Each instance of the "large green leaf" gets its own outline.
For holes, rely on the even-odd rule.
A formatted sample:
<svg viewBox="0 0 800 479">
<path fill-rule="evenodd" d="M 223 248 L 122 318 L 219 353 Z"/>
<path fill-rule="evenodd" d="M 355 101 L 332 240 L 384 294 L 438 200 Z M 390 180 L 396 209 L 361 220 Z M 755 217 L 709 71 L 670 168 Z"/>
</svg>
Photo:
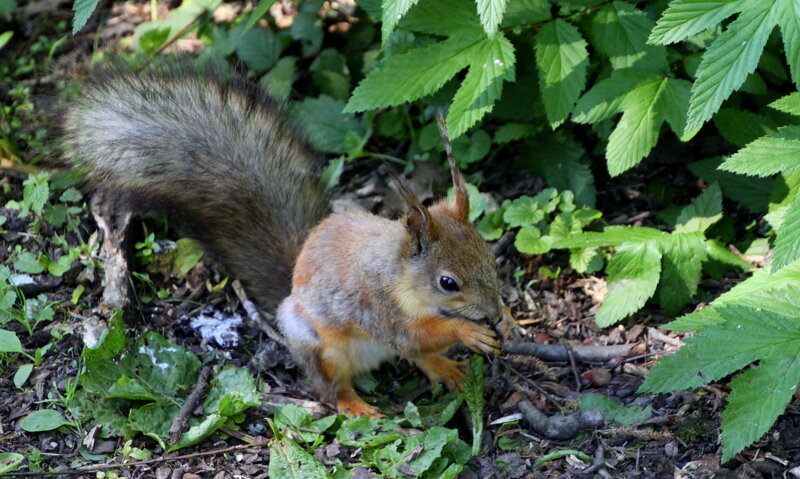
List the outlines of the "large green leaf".
<svg viewBox="0 0 800 479">
<path fill-rule="evenodd" d="M 778 129 L 776 133 L 760 138 L 749 144 L 725 161 L 719 168 L 723 170 L 753 176 L 768 176 L 778 173 L 789 173 L 800 170 L 800 126 L 786 126 Z"/>
<path fill-rule="evenodd" d="M 615 70 L 609 77 L 598 82 L 579 99 L 573 111 L 572 120 L 577 123 L 588 124 L 596 123 L 611 117 L 622 111 L 622 103 L 628 94 L 641 82 L 649 76 L 645 73 L 634 69 L 628 70 Z"/>
<path fill-rule="evenodd" d="M 741 87 L 748 75 L 754 71 L 757 66 L 762 51 L 770 34 L 778 19 L 782 0 L 774 2 L 765 2 L 761 0 L 747 0 L 743 6 L 743 11 L 712 44 L 704 54 L 697 71 L 697 79 L 693 85 L 687 122 L 684 133 L 688 133 L 698 128 L 715 114 L 724 100 L 728 98 L 733 91 Z"/>
<path fill-rule="evenodd" d="M 718 169 L 722 162 L 721 158 L 709 158 L 691 163 L 687 166 L 693 174 L 709 183 L 718 182 L 724 196 L 738 202 L 754 213 L 762 213 L 767 211 L 774 182 L 772 178 L 757 178 L 749 177 L 724 171 Z"/>
<path fill-rule="evenodd" d="M 498 27 L 502 21 L 506 8 L 507 0 L 476 0 L 477 9 L 481 22 L 486 33 L 490 36 L 494 35 L 497 31 Z"/>
<path fill-rule="evenodd" d="M 73 7 L 74 13 L 72 33 L 74 35 L 78 33 L 84 26 L 99 3 L 100 0 L 75 0 Z"/>
<path fill-rule="evenodd" d="M 656 108 L 660 96 L 667 86 L 667 78 L 652 78 L 641 83 L 625 97 L 622 103 L 624 112 L 619 122 L 609 137 L 606 155 L 608 163 L 608 171 L 613 176 L 618 175 L 639 163 L 651 150 L 656 144 L 662 120 Z"/>
<path fill-rule="evenodd" d="M 778 229 L 778 233 L 775 245 L 774 256 L 770 266 L 772 271 L 776 271 L 800 258 L 800 200 L 796 199 L 790 204 L 783 218 L 781 225 Z"/>
<path fill-rule="evenodd" d="M 399 28 L 440 36 L 467 35 L 486 36 L 475 8 L 475 0 L 418 0 L 417 5 L 400 21 Z"/>
<path fill-rule="evenodd" d="M 672 0 L 652 31 L 648 41 L 653 44 L 668 44 L 677 42 L 702 31 L 713 27 L 731 15 L 740 11 L 744 0 Z"/>
<path fill-rule="evenodd" d="M 382 24 L 381 28 L 382 38 L 382 44 L 385 46 L 388 39 L 397 24 L 403 16 L 407 13 L 410 8 L 416 4 L 418 0 L 383 0 L 382 7 Z"/>
<path fill-rule="evenodd" d="M 667 69 L 666 50 L 663 46 L 647 45 L 647 38 L 654 24 L 643 12 L 632 5 L 619 1 L 614 2 L 600 9 L 595 15 L 592 21 L 591 28 L 592 37 L 597 48 L 603 53 L 608 56 L 613 67 L 619 69 L 634 67 L 660 73 Z"/>
<path fill-rule="evenodd" d="M 705 232 L 711 226 L 722 218 L 722 193 L 718 183 L 712 183 L 701 195 L 694 199 L 690 205 L 682 209 L 677 219 L 675 231 L 677 233 Z"/>
<path fill-rule="evenodd" d="M 697 287 L 701 278 L 702 264 L 706 257 L 705 238 L 701 233 L 670 234 L 668 242 L 662 240 L 661 249 L 663 254 L 661 279 L 658 288 L 658 296 L 659 304 L 667 315 L 675 315 L 687 304 L 697 291 Z"/>
<path fill-rule="evenodd" d="M 563 20 L 558 19 L 544 25 L 535 36 L 535 48 L 536 58 L 539 74 L 539 85 L 542 98 L 549 123 L 553 129 L 561 124 L 568 116 L 585 85 L 588 62 L 587 44 L 576 27 Z"/>
<path fill-rule="evenodd" d="M 769 106 L 783 112 L 800 116 L 800 92 L 794 92 L 770 103 Z"/>
<path fill-rule="evenodd" d="M 641 243 L 666 238 L 668 234 L 653 228 L 644 227 L 614 226 L 610 226 L 605 228 L 603 232 L 586 232 L 579 234 L 573 235 L 567 238 L 560 239 L 555 247 L 560 249 L 589 248 L 620 245 L 624 243 Z"/>
<path fill-rule="evenodd" d="M 391 57 L 377 69 L 370 72 L 353 92 L 344 112 L 357 112 L 396 105 L 413 100 L 432 93 L 442 87 L 444 83 L 469 64 L 473 59 L 475 53 L 480 52 L 485 45 L 485 39 L 471 35 L 460 35 L 424 47 L 413 49 L 403 54 Z"/>
<path fill-rule="evenodd" d="M 482 118 L 487 113 L 491 111 L 502 93 L 503 83 L 507 80 L 513 80 L 515 59 L 513 46 L 502 33 L 498 33 L 493 38 L 483 40 L 471 56 L 469 72 L 456 93 L 447 116 L 448 133 L 453 138 L 459 137 Z"/>
<path fill-rule="evenodd" d="M 800 89 L 800 0 L 783 0 L 783 10 L 778 18 L 778 22 L 781 30 L 786 57 L 790 68 L 792 78 L 796 86 Z"/>
<path fill-rule="evenodd" d="M 654 293 L 659 282 L 662 255 L 657 246 L 652 241 L 638 244 L 622 244 L 612 258 L 606 270 L 608 275 L 607 293 L 602 306 L 597 310 L 596 319 L 598 326 L 605 327 L 614 324 L 640 309 Z"/>
</svg>

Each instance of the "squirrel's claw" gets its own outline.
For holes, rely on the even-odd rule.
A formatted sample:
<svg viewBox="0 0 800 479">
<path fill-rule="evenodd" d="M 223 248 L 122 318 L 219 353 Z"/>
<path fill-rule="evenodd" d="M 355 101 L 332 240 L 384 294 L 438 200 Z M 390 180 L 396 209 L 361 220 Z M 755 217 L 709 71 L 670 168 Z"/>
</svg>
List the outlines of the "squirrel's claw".
<svg viewBox="0 0 800 479">
<path fill-rule="evenodd" d="M 495 332 L 483 325 L 465 321 L 463 329 L 460 330 L 459 338 L 461 342 L 471 350 L 477 353 L 500 354 L 500 345 L 496 338 Z"/>
</svg>

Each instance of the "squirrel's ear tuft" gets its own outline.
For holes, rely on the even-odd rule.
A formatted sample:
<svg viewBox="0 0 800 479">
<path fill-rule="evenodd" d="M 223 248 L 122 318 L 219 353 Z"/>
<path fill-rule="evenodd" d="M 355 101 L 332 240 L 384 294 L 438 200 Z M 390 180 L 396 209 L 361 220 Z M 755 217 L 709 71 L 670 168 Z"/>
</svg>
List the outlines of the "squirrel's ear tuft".
<svg viewBox="0 0 800 479">
<path fill-rule="evenodd" d="M 437 121 L 450 167 L 455 194 L 453 203 L 450 209 L 455 219 L 460 221 L 467 222 L 469 215 L 469 197 L 465 181 L 456 164 L 452 150 L 450 139 L 447 132 L 445 121 L 441 112 L 437 112 Z"/>
</svg>

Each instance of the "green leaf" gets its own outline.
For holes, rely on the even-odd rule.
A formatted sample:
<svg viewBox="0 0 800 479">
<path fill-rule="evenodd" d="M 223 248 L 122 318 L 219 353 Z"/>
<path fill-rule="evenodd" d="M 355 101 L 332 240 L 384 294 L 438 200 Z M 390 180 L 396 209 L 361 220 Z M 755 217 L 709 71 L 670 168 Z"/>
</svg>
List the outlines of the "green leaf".
<svg viewBox="0 0 800 479">
<path fill-rule="evenodd" d="M 787 61 L 789 65 L 792 79 L 797 87 L 800 87 L 800 0 L 782 0 L 783 9 L 778 18 L 778 23 L 780 27 Z"/>
<path fill-rule="evenodd" d="M 791 114 L 800 116 L 800 92 L 793 92 L 769 104 L 768 106 L 780 111 Z"/>
<path fill-rule="evenodd" d="M 722 218 L 722 193 L 718 183 L 712 183 L 703 193 L 693 200 L 691 204 L 683 208 L 677 219 L 675 233 L 705 232 L 711 226 Z"/>
<path fill-rule="evenodd" d="M 280 40 L 271 30 L 259 27 L 250 29 L 241 27 L 235 31 L 240 32 L 235 41 L 237 55 L 250 69 L 261 72 L 270 68 L 278 61 L 282 48 Z"/>
<path fill-rule="evenodd" d="M 474 5 L 474 0 L 418 0 L 417 4 L 402 20 L 400 25 L 403 29 L 440 36 L 470 35 L 474 37 L 486 37 Z"/>
<path fill-rule="evenodd" d="M 632 70 L 616 70 L 607 78 L 598 82 L 578 100 L 572 115 L 572 120 L 577 123 L 586 124 L 596 123 L 611 117 L 622 111 L 622 103 L 630 92 L 647 77 L 645 72 L 634 69 Z"/>
<path fill-rule="evenodd" d="M 652 44 L 669 44 L 677 42 L 715 26 L 725 19 L 741 10 L 745 2 L 741 0 L 672 0 L 651 32 L 648 42 Z"/>
<path fill-rule="evenodd" d="M 647 38 L 654 24 L 643 12 L 630 4 L 619 1 L 614 2 L 598 10 L 591 23 L 591 31 L 594 42 L 598 50 L 608 56 L 614 69 L 622 69 L 632 67 L 660 73 L 667 69 L 666 50 L 663 46 L 647 45 Z"/>
<path fill-rule="evenodd" d="M 75 0 L 73 6 L 73 10 L 75 13 L 73 20 L 72 34 L 75 35 L 83 28 L 98 4 L 100 0 Z"/>
<path fill-rule="evenodd" d="M 533 136 L 541 130 L 541 126 L 533 124 L 509 122 L 504 124 L 499 128 L 497 130 L 493 139 L 494 143 L 499 144 L 509 143 L 523 138 Z"/>
<path fill-rule="evenodd" d="M 616 176 L 636 165 L 652 150 L 657 141 L 662 119 L 656 108 L 662 93 L 666 88 L 668 80 L 664 78 L 652 78 L 641 83 L 625 97 L 622 103 L 624 112 L 619 122 L 609 137 L 606 153 L 609 172 L 612 176 Z"/>
<path fill-rule="evenodd" d="M 337 440 L 344 445 L 356 447 L 374 447 L 400 439 L 402 435 L 399 430 L 399 426 L 395 422 L 384 419 L 374 419 L 363 417 L 347 418 L 342 424 L 336 434 Z"/>
<path fill-rule="evenodd" d="M 786 351 L 774 358 L 762 360 L 761 364 L 737 376 L 731 383 L 731 392 L 727 398 L 727 404 L 722 414 L 722 437 L 723 452 L 722 461 L 727 461 L 766 433 L 786 407 L 796 390 L 800 376 L 800 354 L 796 349 Z M 793 331 L 797 340 L 797 331 Z"/>
<path fill-rule="evenodd" d="M 510 202 L 505 208 L 503 216 L 504 221 L 511 227 L 527 226 L 538 222 L 544 219 L 544 212 L 540 204 L 531 197 L 527 196 L 522 196 Z"/>
<path fill-rule="evenodd" d="M 476 0 L 477 8 L 478 13 L 485 32 L 490 36 L 494 35 L 497 31 L 498 26 L 502 22 L 506 7 L 507 0 Z"/>
<path fill-rule="evenodd" d="M 790 204 L 785 214 L 782 222 L 777 232 L 777 238 L 775 242 L 774 256 L 770 266 L 771 271 L 776 271 L 793 262 L 800 257 L 800 200 L 796 199 Z"/>
<path fill-rule="evenodd" d="M 38 256 L 26 251 L 18 255 L 14 260 L 13 265 L 15 270 L 20 272 L 32 274 L 41 274 L 45 269 Z"/>
<path fill-rule="evenodd" d="M 599 327 L 606 327 L 616 323 L 643 307 L 645 303 L 654 293 L 659 282 L 662 254 L 652 241 L 638 244 L 622 244 L 612 258 L 607 267 L 608 280 L 607 293 L 602 306 L 597 310 L 596 321 Z"/>
<path fill-rule="evenodd" d="M 624 406 L 611 397 L 596 393 L 590 393 L 588 394 L 582 394 L 578 400 L 581 411 L 592 411 L 601 412 L 605 420 L 627 426 L 643 421 L 651 417 L 653 413 L 651 406 L 643 407 L 645 408 L 632 406 L 628 407 Z"/>
<path fill-rule="evenodd" d="M 275 2 L 275 0 L 260 0 L 257 7 L 251 12 L 247 21 L 245 25 L 243 34 L 249 30 L 266 14 L 269 9 Z"/>
<path fill-rule="evenodd" d="M 775 181 L 771 178 L 754 178 L 719 170 L 718 168 L 722 163 L 721 158 L 709 158 L 689 163 L 688 167 L 693 174 L 709 183 L 718 182 L 724 196 L 738 202 L 753 213 L 761 213 L 766 212 L 770 201 L 770 197 Z"/>
<path fill-rule="evenodd" d="M 63 417 L 60 412 L 49 409 L 44 409 L 42 410 L 36 411 L 28 415 L 20 421 L 19 426 L 24 430 L 28 432 L 40 432 L 54 430 L 68 423 Z"/>
<path fill-rule="evenodd" d="M 389 58 L 378 68 L 367 75 L 353 92 L 344 111 L 350 113 L 391 106 L 418 99 L 439 89 L 451 78 L 469 64 L 474 54 L 483 48 L 486 43 L 471 35 L 457 35 L 440 42 L 434 43 L 424 47 L 412 49 L 405 53 Z"/>
<path fill-rule="evenodd" d="M 0 33 L 0 49 L 1 49 L 10 41 L 13 36 L 14 31 L 6 31 L 2 33 Z"/>
<path fill-rule="evenodd" d="M 180 276 L 183 277 L 199 262 L 203 255 L 203 250 L 201 244 L 195 240 L 187 238 L 182 238 L 176 241 L 177 248 L 174 253 L 173 260 L 174 264 L 177 269 Z"/>
<path fill-rule="evenodd" d="M 486 214 L 480 220 L 477 227 L 479 233 L 486 241 L 493 241 L 499 239 L 505 231 L 505 227 L 506 225 L 503 219 L 504 210 L 499 209 L 491 213 Z"/>
<path fill-rule="evenodd" d="M 604 266 L 603 257 L 597 249 L 593 248 L 585 248 L 581 249 L 574 249 L 570 250 L 570 265 L 576 272 L 584 274 L 590 274 L 598 271 Z"/>
<path fill-rule="evenodd" d="M 17 388 L 21 388 L 30 376 L 32 372 L 34 365 L 32 364 L 24 364 L 19 367 L 14 376 L 13 380 L 14 384 Z"/>
<path fill-rule="evenodd" d="M 719 168 L 723 170 L 753 176 L 768 176 L 778 173 L 788 174 L 800 170 L 800 126 L 786 126 L 780 128 L 774 133 L 756 140 L 751 143 L 726 160 Z"/>
<path fill-rule="evenodd" d="M 525 26 L 545 21 L 551 19 L 550 5 L 548 0 L 508 0 L 505 14 L 503 18 L 502 26 L 507 28 L 517 26 Z"/>
<path fill-rule="evenodd" d="M 539 73 L 539 83 L 540 91 L 549 123 L 552 128 L 556 128 L 567 118 L 585 85 L 588 62 L 587 44 L 576 27 L 563 20 L 558 19 L 544 25 L 537 34 L 534 41 L 535 45 L 536 61 Z"/>
<path fill-rule="evenodd" d="M 303 123 L 308 134 L 310 142 L 315 148 L 321 151 L 340 154 L 345 152 L 345 138 L 348 132 L 352 131 L 360 135 L 364 135 L 364 128 L 354 115 L 343 113 L 344 103 L 322 94 L 319 98 L 306 98 L 301 102 L 293 104 L 290 110 L 290 115 L 299 123 Z"/>
<path fill-rule="evenodd" d="M 669 236 L 669 241 L 661 240 L 662 262 L 662 268 L 661 277 L 658 288 L 658 296 L 659 304 L 667 315 L 675 315 L 687 304 L 695 294 L 702 275 L 702 265 L 707 255 L 705 239 L 701 233 L 688 233 L 680 234 L 676 233 Z"/>
<path fill-rule="evenodd" d="M 291 56 L 284 56 L 279 59 L 270 71 L 263 76 L 260 83 L 266 89 L 270 96 L 281 102 L 286 102 L 291 94 L 292 88 L 297 75 L 297 69 L 296 67 L 297 57 Z"/>
<path fill-rule="evenodd" d="M 306 478 L 323 479 L 331 477 L 324 465 L 289 438 L 285 437 L 280 440 L 273 441 L 270 447 L 270 459 L 268 473 L 269 477 L 273 479 L 295 479 Z"/>
<path fill-rule="evenodd" d="M 682 141 L 688 141 L 699 130 L 684 134 L 686 114 L 688 113 L 689 101 L 691 94 L 691 85 L 688 81 L 679 79 L 668 78 L 667 83 L 659 98 L 656 108 L 678 138 Z"/>
<path fill-rule="evenodd" d="M 684 133 L 688 133 L 700 127 L 716 113 L 723 101 L 729 97 L 732 92 L 742 86 L 747 76 L 756 69 L 760 55 L 772 30 L 778 19 L 781 2 L 764 2 L 757 0 L 746 2 L 746 7 L 735 21 L 730 24 L 722 34 L 718 36 L 704 54 L 697 72 L 697 78 L 693 86 L 687 121 Z"/>
<path fill-rule="evenodd" d="M 652 370 L 639 390 L 654 393 L 693 388 L 721 378 L 743 368 L 756 361 L 761 361 L 757 367 L 741 374 L 732 382 L 728 405 L 723 413 L 723 437 L 724 460 L 728 459 L 765 433 L 785 407 L 800 380 L 800 320 L 757 309 L 738 306 L 723 306 L 716 309 L 725 322 L 710 325 L 692 337 L 686 339 L 686 344 L 675 355 L 664 357 Z"/>
<path fill-rule="evenodd" d="M 584 248 L 591 248 L 609 246 L 618 246 L 624 243 L 637 244 L 662 239 L 668 236 L 667 234 L 654 228 L 642 227 L 616 226 L 610 226 L 605 228 L 603 232 L 586 232 L 563 239 L 559 240 L 555 247 L 561 249 Z"/>
<path fill-rule="evenodd" d="M 764 135 L 774 133 L 777 126 L 773 120 L 755 113 L 735 108 L 722 108 L 714 117 L 713 121 L 715 125 L 724 138 L 738 147 L 742 147 L 751 142 Z"/>
<path fill-rule="evenodd" d="M 513 46 L 503 34 L 499 33 L 490 39 L 482 41 L 477 49 L 471 54 L 469 71 L 454 97 L 447 116 L 447 129 L 451 138 L 457 138 L 478 122 L 485 114 L 491 112 L 495 103 L 501 97 L 504 81 L 513 80 L 515 59 Z"/>
<path fill-rule="evenodd" d="M 2 329 L 0 329 L 0 352 L 7 353 L 23 353 L 24 351 L 22 345 L 17 336 L 14 332 Z"/>
<path fill-rule="evenodd" d="M 526 144 L 517 162 L 518 166 L 528 169 L 545 180 L 546 184 L 561 191 L 570 191 L 574 193 L 576 204 L 594 207 L 596 200 L 596 191 L 594 180 L 585 151 L 581 144 L 571 137 L 560 133 L 539 136 Z"/>
<path fill-rule="evenodd" d="M 402 17 L 407 13 L 410 8 L 416 4 L 418 0 L 383 0 L 382 5 L 382 11 L 381 42 L 383 46 L 385 46 L 389 37 Z"/>
<path fill-rule="evenodd" d="M 480 452 L 483 435 L 484 424 L 483 411 L 485 403 L 484 392 L 484 381 L 483 358 L 477 355 L 472 355 L 469 360 L 467 374 L 464 381 L 464 395 L 468 409 L 470 413 L 473 434 L 472 451 L 472 456 L 477 456 Z"/>
<path fill-rule="evenodd" d="M 15 453 L 0 453 L 0 475 L 17 470 L 19 465 L 25 457 L 21 454 Z"/>
</svg>

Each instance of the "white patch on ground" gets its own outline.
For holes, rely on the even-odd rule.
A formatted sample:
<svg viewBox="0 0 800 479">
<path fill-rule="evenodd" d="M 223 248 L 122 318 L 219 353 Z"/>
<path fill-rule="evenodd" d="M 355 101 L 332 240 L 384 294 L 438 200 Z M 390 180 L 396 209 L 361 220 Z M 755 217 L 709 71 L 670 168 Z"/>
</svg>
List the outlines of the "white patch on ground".
<svg viewBox="0 0 800 479">
<path fill-rule="evenodd" d="M 191 328 L 195 330 L 200 337 L 223 348 L 233 348 L 238 346 L 240 338 L 237 328 L 242 324 L 243 320 L 241 316 L 237 314 L 228 316 L 221 312 L 208 307 L 190 321 Z"/>
<path fill-rule="evenodd" d="M 140 354 L 147 355 L 155 366 L 162 370 L 167 370 L 171 365 L 167 363 L 159 363 L 155 355 L 155 351 L 151 348 L 146 346 L 140 346 L 138 351 Z"/>
</svg>

